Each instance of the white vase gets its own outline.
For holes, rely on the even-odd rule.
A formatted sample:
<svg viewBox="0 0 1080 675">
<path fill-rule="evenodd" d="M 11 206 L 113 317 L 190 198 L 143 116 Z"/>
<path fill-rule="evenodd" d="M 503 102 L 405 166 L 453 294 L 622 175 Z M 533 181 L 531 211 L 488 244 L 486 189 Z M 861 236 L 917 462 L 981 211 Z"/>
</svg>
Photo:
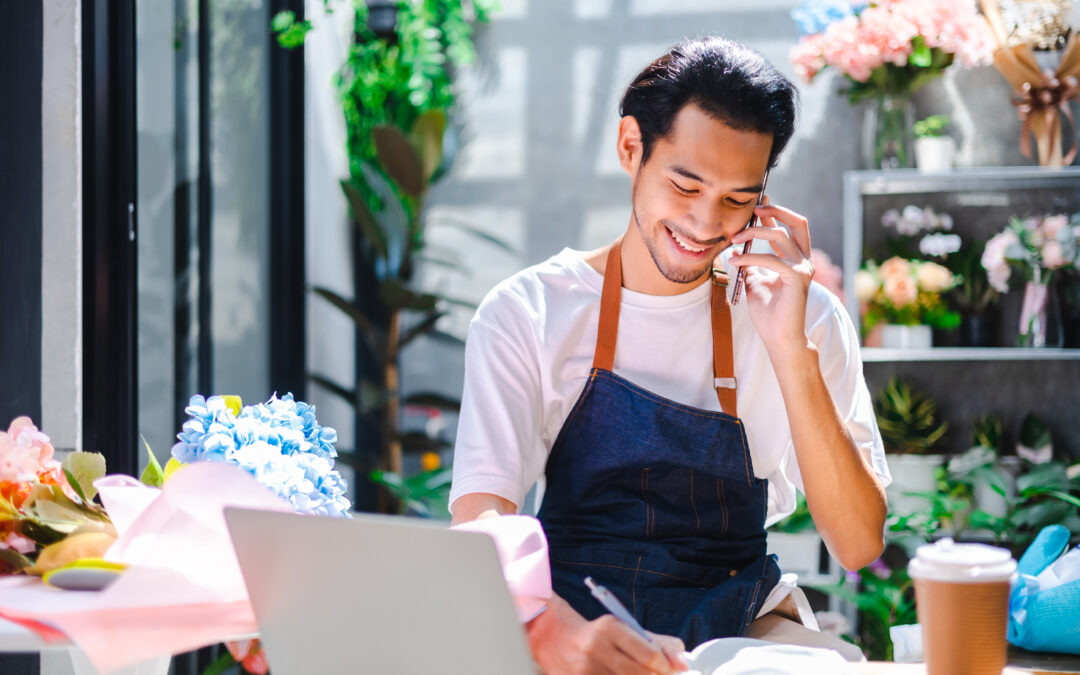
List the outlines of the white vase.
<svg viewBox="0 0 1080 675">
<path fill-rule="evenodd" d="M 929 325 L 917 325 L 913 326 L 894 324 L 883 325 L 882 336 L 882 348 L 909 349 L 930 348 L 932 344 L 932 331 Z"/>
<path fill-rule="evenodd" d="M 931 504 L 930 499 L 910 495 L 904 493 L 936 493 L 937 487 L 935 476 L 936 469 L 945 463 L 945 455 L 936 455 L 888 454 L 887 461 L 893 481 L 886 489 L 890 513 L 903 516 L 922 511 L 928 511 Z"/>
<path fill-rule="evenodd" d="M 943 172 L 948 171 L 952 168 L 955 149 L 955 142 L 951 137 L 944 136 L 940 137 L 922 137 L 915 140 L 914 148 L 917 168 L 922 172 Z"/>
</svg>

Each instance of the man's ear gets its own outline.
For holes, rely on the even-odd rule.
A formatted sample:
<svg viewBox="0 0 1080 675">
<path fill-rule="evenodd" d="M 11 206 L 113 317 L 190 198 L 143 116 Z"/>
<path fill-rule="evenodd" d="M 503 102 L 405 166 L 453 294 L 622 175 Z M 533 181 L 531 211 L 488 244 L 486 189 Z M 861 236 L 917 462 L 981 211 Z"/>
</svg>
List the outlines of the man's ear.
<svg viewBox="0 0 1080 675">
<path fill-rule="evenodd" d="M 620 164 L 629 175 L 635 176 L 639 168 L 643 152 L 643 146 L 640 127 L 636 119 L 629 115 L 621 118 L 618 129 L 617 148 Z"/>
</svg>

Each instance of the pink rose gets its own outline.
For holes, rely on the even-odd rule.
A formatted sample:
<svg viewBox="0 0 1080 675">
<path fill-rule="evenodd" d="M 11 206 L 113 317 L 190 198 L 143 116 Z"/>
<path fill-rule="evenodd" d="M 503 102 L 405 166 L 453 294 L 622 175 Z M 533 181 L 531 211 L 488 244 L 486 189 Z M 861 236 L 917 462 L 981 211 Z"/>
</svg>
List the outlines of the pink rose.
<svg viewBox="0 0 1080 675">
<path fill-rule="evenodd" d="M 1051 240 L 1042 246 L 1041 253 L 1043 264 L 1049 269 L 1057 269 L 1065 266 L 1068 262 L 1064 256 L 1063 248 L 1060 243 L 1055 240 Z"/>
<path fill-rule="evenodd" d="M 881 277 L 886 280 L 893 277 L 906 277 L 910 275 L 911 270 L 911 266 L 908 260 L 894 256 L 883 263 L 879 269 Z"/>
<path fill-rule="evenodd" d="M 1064 215 L 1053 215 L 1043 219 L 1041 228 L 1047 239 L 1055 239 L 1060 231 L 1069 224 L 1068 216 Z"/>
<path fill-rule="evenodd" d="M 0 541 L 0 549 L 12 549 L 23 555 L 31 553 L 36 550 L 36 544 L 28 538 L 20 534 L 13 532 L 9 532 L 4 540 Z"/>
<path fill-rule="evenodd" d="M 902 308 L 915 302 L 918 294 L 918 287 L 915 280 L 905 275 L 894 275 L 885 279 L 883 287 L 883 291 L 886 297 L 893 306 L 897 308 Z"/>
<path fill-rule="evenodd" d="M 21 416 L 12 421 L 7 432 L 0 432 L 0 481 L 20 482 L 34 480 L 39 473 L 56 467 L 60 464 L 52 459 L 54 451 L 48 436 L 38 430 L 29 417 Z"/>
<path fill-rule="evenodd" d="M 839 266 L 832 263 L 831 259 L 824 251 L 814 248 L 811 252 L 811 258 L 814 268 L 813 280 L 819 283 L 834 294 L 843 302 L 844 298 L 843 287 L 843 273 Z"/>
</svg>

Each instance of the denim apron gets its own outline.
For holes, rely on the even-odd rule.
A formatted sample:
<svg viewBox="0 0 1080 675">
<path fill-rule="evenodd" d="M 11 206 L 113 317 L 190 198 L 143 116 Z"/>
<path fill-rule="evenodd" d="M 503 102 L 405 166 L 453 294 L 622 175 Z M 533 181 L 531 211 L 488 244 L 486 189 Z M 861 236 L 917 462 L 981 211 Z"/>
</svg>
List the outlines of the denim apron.
<svg viewBox="0 0 1080 675">
<path fill-rule="evenodd" d="M 680 637 L 689 649 L 709 639 L 743 635 L 781 574 L 774 555 L 766 555 L 767 481 L 755 477 L 742 422 L 737 418 L 730 310 L 726 295 L 727 275 L 714 269 L 711 305 L 714 377 L 722 412 L 702 410 L 663 398 L 613 373 L 622 280 L 619 242 L 609 252 L 603 285 L 596 350 L 588 381 L 561 429 L 546 464 L 547 487 L 538 516 L 549 542 L 553 589 L 587 619 L 594 619 L 606 612 L 582 582 L 586 575 L 610 589 L 647 630 Z"/>
</svg>

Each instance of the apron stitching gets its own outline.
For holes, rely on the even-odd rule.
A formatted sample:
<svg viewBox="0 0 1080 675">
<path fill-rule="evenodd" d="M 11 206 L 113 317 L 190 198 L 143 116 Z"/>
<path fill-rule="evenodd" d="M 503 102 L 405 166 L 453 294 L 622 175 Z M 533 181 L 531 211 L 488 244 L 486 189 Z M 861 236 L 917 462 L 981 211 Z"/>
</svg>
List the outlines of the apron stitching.
<svg viewBox="0 0 1080 675">
<path fill-rule="evenodd" d="M 637 619 L 636 600 L 636 583 L 641 561 L 641 556 L 639 555 L 637 559 L 632 585 L 632 605 L 634 618 Z"/>
<path fill-rule="evenodd" d="M 749 465 L 750 467 L 750 461 L 748 456 L 745 438 L 744 439 L 745 434 L 740 431 L 739 438 L 743 449 L 744 455 L 744 463 L 746 471 L 747 481 L 747 485 L 750 486 L 752 485 L 750 478 Z"/>
<path fill-rule="evenodd" d="M 603 567 L 629 571 L 633 571 L 665 577 L 693 584 L 697 587 L 706 582 L 701 579 L 691 579 L 649 569 L 645 568 L 634 568 L 606 563 L 565 561 L 551 558 L 550 562 L 561 565 L 567 565 L 591 567 Z M 721 571 L 729 568 L 715 568 Z"/>
<path fill-rule="evenodd" d="M 694 501 L 693 488 L 693 471 L 691 468 L 690 473 L 690 503 L 694 512 L 696 521 L 695 536 L 699 534 L 700 530 L 700 518 Z"/>
<path fill-rule="evenodd" d="M 641 481 L 642 500 L 646 508 L 646 520 L 645 527 L 646 525 L 645 537 L 649 537 L 649 502 L 647 494 L 646 482 L 646 478 L 648 467 L 644 467 L 641 472 Z"/>
<path fill-rule="evenodd" d="M 647 398 L 660 405 L 689 414 L 710 419 L 730 421 L 738 425 L 739 419 L 725 413 L 702 410 L 667 400 L 632 384 L 622 381 L 606 371 L 599 371 L 596 376 L 602 377 L 626 389 L 631 392 Z"/>
<path fill-rule="evenodd" d="M 744 633 L 749 626 L 751 621 L 751 614 L 756 604 L 756 599 L 761 586 L 761 579 L 759 578 L 755 583 L 749 604 L 747 608 L 746 615 L 744 618 L 744 624 L 740 635 Z"/>
</svg>

